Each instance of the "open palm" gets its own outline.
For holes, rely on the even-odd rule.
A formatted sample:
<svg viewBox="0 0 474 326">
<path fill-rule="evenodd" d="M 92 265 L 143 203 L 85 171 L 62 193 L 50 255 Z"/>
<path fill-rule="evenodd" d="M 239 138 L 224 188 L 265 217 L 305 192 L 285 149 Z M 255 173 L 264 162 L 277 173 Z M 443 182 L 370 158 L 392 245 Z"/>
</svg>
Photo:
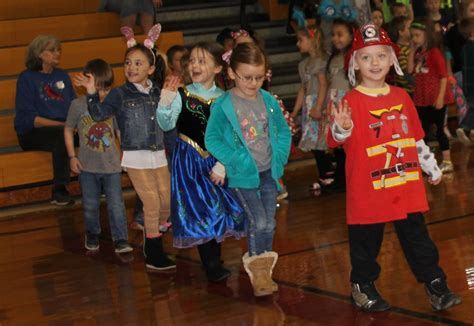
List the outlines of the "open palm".
<svg viewBox="0 0 474 326">
<path fill-rule="evenodd" d="M 337 124 L 344 129 L 350 129 L 352 125 L 351 116 L 352 109 L 348 106 L 348 104 L 346 100 L 342 101 L 338 101 L 337 107 L 333 102 L 332 105 L 332 113 Z"/>
</svg>

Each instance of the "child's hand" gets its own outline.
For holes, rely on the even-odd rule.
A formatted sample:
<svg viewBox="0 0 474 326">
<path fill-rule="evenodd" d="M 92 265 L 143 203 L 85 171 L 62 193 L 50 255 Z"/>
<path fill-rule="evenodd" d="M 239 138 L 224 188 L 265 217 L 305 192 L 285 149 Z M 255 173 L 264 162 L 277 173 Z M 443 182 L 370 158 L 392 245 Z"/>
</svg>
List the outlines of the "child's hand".
<svg viewBox="0 0 474 326">
<path fill-rule="evenodd" d="M 74 157 L 70 159 L 70 168 L 74 173 L 79 174 L 83 168 L 78 158 L 76 157 Z"/>
<path fill-rule="evenodd" d="M 437 185 L 441 182 L 442 178 L 442 177 L 441 175 L 438 179 L 434 180 L 433 181 L 432 177 L 430 177 L 428 178 L 428 182 L 432 185 Z"/>
<path fill-rule="evenodd" d="M 179 76 L 171 75 L 165 81 L 164 86 L 163 84 L 163 89 L 165 89 L 172 92 L 176 92 L 178 87 L 181 85 L 181 79 Z"/>
<path fill-rule="evenodd" d="M 212 182 L 216 185 L 221 186 L 223 186 L 225 182 L 225 178 L 220 176 L 217 174 L 211 171 L 210 174 L 210 178 Z"/>
<path fill-rule="evenodd" d="M 309 113 L 310 117 L 314 119 L 315 120 L 321 120 L 322 116 L 322 113 L 320 109 L 316 109 L 314 108 L 312 109 L 311 109 Z"/>
<path fill-rule="evenodd" d="M 439 110 L 443 108 L 444 106 L 444 98 L 440 98 L 439 96 L 434 104 L 435 109 Z"/>
<path fill-rule="evenodd" d="M 332 113 L 334 117 L 334 119 L 340 127 L 341 127 L 346 130 L 350 129 L 352 127 L 352 123 L 351 114 L 352 110 L 348 105 L 347 101 L 345 99 L 342 103 L 342 101 L 339 101 L 337 108 L 336 107 L 332 101 L 331 105 L 332 109 Z"/>
<path fill-rule="evenodd" d="M 73 76 L 73 82 L 75 86 L 82 87 L 86 88 L 88 94 L 96 94 L 95 79 L 93 75 L 89 73 L 88 74 L 84 74 L 80 73 L 82 74 L 77 74 Z"/>
</svg>

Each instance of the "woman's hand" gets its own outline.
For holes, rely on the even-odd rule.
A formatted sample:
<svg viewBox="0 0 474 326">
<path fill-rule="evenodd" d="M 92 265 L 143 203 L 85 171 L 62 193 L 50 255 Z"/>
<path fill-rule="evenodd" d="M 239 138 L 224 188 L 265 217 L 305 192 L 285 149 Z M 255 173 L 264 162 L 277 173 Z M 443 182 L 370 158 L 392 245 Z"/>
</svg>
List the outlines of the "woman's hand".
<svg viewBox="0 0 474 326">
<path fill-rule="evenodd" d="M 163 1 L 161 0 L 152 0 L 153 3 L 156 8 L 162 7 L 163 5 Z"/>
<path fill-rule="evenodd" d="M 352 123 L 351 114 L 352 110 L 348 105 L 347 100 L 343 100 L 345 101 L 339 101 L 339 102 L 336 109 L 336 107 L 333 102 L 331 105 L 332 107 L 332 113 L 334 117 L 334 119 L 340 127 L 341 127 L 346 130 L 350 129 L 352 127 Z"/>
<path fill-rule="evenodd" d="M 74 173 L 79 174 L 83 168 L 78 158 L 76 157 L 72 157 L 74 158 L 70 158 L 70 168 Z"/>
<path fill-rule="evenodd" d="M 212 182 L 216 185 L 221 186 L 223 186 L 225 182 L 225 178 L 220 176 L 217 174 L 211 171 L 210 174 L 210 178 Z"/>
<path fill-rule="evenodd" d="M 165 89 L 169 91 L 176 92 L 178 87 L 182 84 L 181 78 L 178 76 L 172 75 L 167 78 L 166 79 L 163 86 L 163 89 Z"/>
<path fill-rule="evenodd" d="M 94 94 L 96 93 L 95 80 L 94 76 L 90 73 L 86 74 L 80 73 L 82 74 L 77 74 L 73 76 L 73 81 L 74 85 L 80 87 L 84 87 L 87 91 L 88 94 Z"/>
</svg>

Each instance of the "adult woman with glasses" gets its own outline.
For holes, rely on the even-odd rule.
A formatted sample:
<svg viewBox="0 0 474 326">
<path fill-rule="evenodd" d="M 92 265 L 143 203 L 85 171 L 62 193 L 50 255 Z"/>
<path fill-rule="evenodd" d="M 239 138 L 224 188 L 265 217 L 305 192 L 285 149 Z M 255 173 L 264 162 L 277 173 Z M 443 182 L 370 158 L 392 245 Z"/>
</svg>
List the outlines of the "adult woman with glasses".
<svg viewBox="0 0 474 326">
<path fill-rule="evenodd" d="M 65 186 L 69 181 L 69 160 L 64 141 L 63 129 L 71 101 L 76 97 L 68 74 L 63 70 L 58 68 L 61 56 L 61 46 L 59 41 L 56 37 L 48 35 L 40 35 L 29 44 L 25 61 L 26 69 L 18 77 L 16 88 L 16 114 L 14 124 L 20 145 L 23 150 L 35 150 L 51 152 L 53 161 L 53 187 L 51 203 L 62 206 L 73 203 Z"/>
</svg>

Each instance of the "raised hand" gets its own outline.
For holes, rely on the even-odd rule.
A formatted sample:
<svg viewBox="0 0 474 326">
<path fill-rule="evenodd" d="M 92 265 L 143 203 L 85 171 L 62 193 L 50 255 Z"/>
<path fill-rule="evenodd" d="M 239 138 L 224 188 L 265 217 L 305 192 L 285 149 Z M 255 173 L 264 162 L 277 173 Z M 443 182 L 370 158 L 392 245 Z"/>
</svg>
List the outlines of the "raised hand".
<svg viewBox="0 0 474 326">
<path fill-rule="evenodd" d="M 88 94 L 93 94 L 97 92 L 95 85 L 95 79 L 93 75 L 89 73 L 85 74 L 81 73 L 82 74 L 77 74 L 73 76 L 73 81 L 74 85 L 80 87 L 84 87 L 87 91 Z"/>
<path fill-rule="evenodd" d="M 332 109 L 332 113 L 334 117 L 334 119 L 340 127 L 341 127 L 346 130 L 350 129 L 352 126 L 352 121 L 351 116 L 352 110 L 348 105 L 347 101 L 345 100 L 343 101 L 339 101 L 337 106 L 337 108 L 333 101 L 331 105 Z"/>
<path fill-rule="evenodd" d="M 162 88 L 173 92 L 176 92 L 178 87 L 181 86 L 182 82 L 180 77 L 171 75 L 167 78 L 166 79 Z"/>
</svg>

